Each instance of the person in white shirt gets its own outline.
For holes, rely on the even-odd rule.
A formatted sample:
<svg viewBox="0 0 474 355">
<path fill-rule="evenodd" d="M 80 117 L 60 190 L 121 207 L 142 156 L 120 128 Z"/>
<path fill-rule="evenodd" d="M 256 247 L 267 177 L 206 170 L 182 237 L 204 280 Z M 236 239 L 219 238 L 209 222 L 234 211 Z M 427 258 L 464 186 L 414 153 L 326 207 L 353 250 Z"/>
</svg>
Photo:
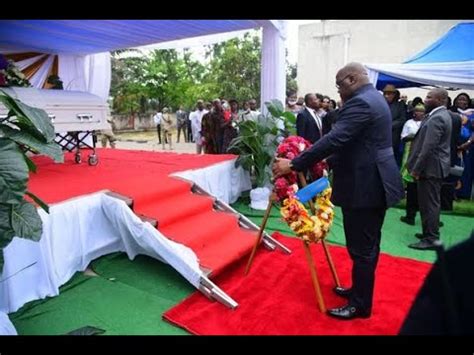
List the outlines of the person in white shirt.
<svg viewBox="0 0 474 355">
<path fill-rule="evenodd" d="M 161 144 L 161 127 L 162 113 L 158 111 L 154 116 L 153 118 L 156 125 L 157 132 L 158 138 L 159 143 L 157 144 Z"/>
<path fill-rule="evenodd" d="M 202 138 L 201 133 L 202 127 L 201 129 L 202 118 L 208 111 L 204 109 L 204 104 L 203 100 L 197 100 L 197 109 L 190 114 L 189 118 L 191 122 L 191 128 L 193 139 L 196 144 L 196 153 L 201 155 L 202 149 Z"/>
<path fill-rule="evenodd" d="M 248 101 L 248 104 L 249 108 L 245 111 L 243 113 L 241 117 L 241 120 L 244 121 L 249 120 L 258 121 L 258 116 L 259 118 L 260 113 L 257 109 L 257 103 L 255 99 L 252 99 Z"/>
</svg>

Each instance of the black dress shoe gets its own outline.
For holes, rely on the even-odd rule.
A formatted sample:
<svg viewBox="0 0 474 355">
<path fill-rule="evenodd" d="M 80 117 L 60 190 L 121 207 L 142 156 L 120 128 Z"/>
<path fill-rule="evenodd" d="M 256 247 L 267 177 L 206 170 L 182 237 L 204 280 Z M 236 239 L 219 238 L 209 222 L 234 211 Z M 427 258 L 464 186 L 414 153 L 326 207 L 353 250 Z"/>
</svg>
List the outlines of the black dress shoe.
<svg viewBox="0 0 474 355">
<path fill-rule="evenodd" d="M 334 286 L 333 290 L 336 294 L 344 298 L 349 298 L 350 295 L 352 291 L 351 288 L 335 287 Z"/>
<path fill-rule="evenodd" d="M 437 246 L 436 242 L 433 241 L 429 239 L 425 238 L 426 239 L 423 239 L 417 243 L 410 244 L 409 247 L 413 249 L 424 250 L 435 250 Z"/>
<path fill-rule="evenodd" d="M 415 225 L 415 220 L 412 218 L 407 217 L 405 216 L 401 216 L 400 218 L 400 222 L 401 221 L 407 224 L 411 225 Z"/>
<path fill-rule="evenodd" d="M 362 310 L 355 307 L 353 306 L 347 305 L 340 308 L 331 309 L 327 311 L 328 315 L 332 316 L 333 317 L 341 319 L 348 320 L 356 318 L 369 318 L 371 314 L 371 312 Z"/>
<path fill-rule="evenodd" d="M 420 239 L 424 239 L 425 238 L 424 234 L 420 233 L 416 233 L 415 236 L 416 238 Z"/>
</svg>

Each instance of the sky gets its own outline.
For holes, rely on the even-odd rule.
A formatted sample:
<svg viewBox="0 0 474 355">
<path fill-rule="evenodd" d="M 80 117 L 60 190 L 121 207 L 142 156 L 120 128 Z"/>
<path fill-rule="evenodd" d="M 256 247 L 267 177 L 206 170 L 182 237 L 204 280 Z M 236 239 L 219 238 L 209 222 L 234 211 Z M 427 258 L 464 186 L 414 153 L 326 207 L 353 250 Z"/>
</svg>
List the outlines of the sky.
<svg viewBox="0 0 474 355">
<path fill-rule="evenodd" d="M 196 60 L 204 61 L 205 49 L 203 43 L 214 43 L 227 40 L 236 37 L 240 37 L 250 31 L 238 31 L 214 35 L 205 36 L 192 38 L 152 45 L 138 47 L 141 51 L 145 53 L 148 51 L 155 49 L 177 48 L 176 49 L 190 48 L 193 55 Z M 294 64 L 297 62 L 298 52 L 298 29 L 299 25 L 317 22 L 321 20 L 288 20 L 287 37 L 286 45 L 288 49 L 288 60 L 290 64 Z"/>
</svg>

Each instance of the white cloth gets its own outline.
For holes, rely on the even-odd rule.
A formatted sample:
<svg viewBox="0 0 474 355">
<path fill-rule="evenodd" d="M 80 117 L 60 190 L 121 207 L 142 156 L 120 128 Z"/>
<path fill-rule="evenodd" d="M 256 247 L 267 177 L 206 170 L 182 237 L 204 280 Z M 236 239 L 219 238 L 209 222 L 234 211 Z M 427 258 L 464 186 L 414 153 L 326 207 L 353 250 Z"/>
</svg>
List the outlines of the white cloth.
<svg viewBox="0 0 474 355">
<path fill-rule="evenodd" d="M 105 101 L 108 100 L 111 80 L 111 62 L 110 53 L 99 53 L 91 55 L 74 55 L 62 54 L 58 55 L 58 75 L 63 82 L 64 90 L 72 90 L 92 93 L 100 97 Z"/>
<path fill-rule="evenodd" d="M 17 332 L 7 315 L 6 313 L 0 312 L 0 335 L 17 335 Z"/>
<path fill-rule="evenodd" d="M 261 108 L 263 115 L 267 113 L 265 103 L 270 101 L 276 99 L 283 103 L 285 102 L 286 92 L 286 70 L 285 43 L 287 32 L 287 22 L 283 20 L 274 20 L 263 24 L 262 38 L 261 71 Z"/>
<path fill-rule="evenodd" d="M 414 136 L 417 132 L 419 129 L 422 122 L 420 119 L 420 121 L 416 121 L 412 119 L 409 119 L 404 125 L 401 134 L 401 139 L 403 139 L 406 137 Z"/>
<path fill-rule="evenodd" d="M 236 159 L 215 164 L 205 168 L 180 172 L 173 174 L 173 176 L 177 176 L 196 183 L 206 191 L 216 197 L 228 204 L 237 201 L 242 192 L 250 190 L 252 187 L 249 173 L 240 166 L 236 169 L 235 164 Z"/>
<path fill-rule="evenodd" d="M 205 109 L 201 110 L 203 111 L 196 110 L 192 112 L 191 113 L 189 117 L 191 122 L 191 128 L 193 139 L 197 145 L 201 145 L 202 143 L 201 131 L 202 129 L 202 117 L 209 112 Z"/>
<path fill-rule="evenodd" d="M 382 73 L 402 79 L 426 85 L 447 87 L 474 90 L 474 61 L 432 63 L 409 64 L 364 64 L 368 70 L 369 80 L 375 85 L 378 80 L 378 74 Z"/>
<path fill-rule="evenodd" d="M 35 242 L 15 237 L 11 243 L 4 249 L 5 262 L 0 287 L 0 312 L 8 313 L 16 311 L 27 302 L 59 294 L 59 287 L 68 281 L 76 272 L 85 270 L 89 263 L 100 256 L 119 251 L 125 251 L 131 260 L 138 254 L 148 255 L 168 263 L 185 277 L 193 286 L 198 287 L 201 273 L 196 255 L 191 249 L 167 239 L 149 223 L 142 222 L 124 202 L 103 193 L 97 193 L 50 206 L 50 215 L 39 209 L 40 216 L 43 222 L 43 232 L 40 242 Z"/>
</svg>

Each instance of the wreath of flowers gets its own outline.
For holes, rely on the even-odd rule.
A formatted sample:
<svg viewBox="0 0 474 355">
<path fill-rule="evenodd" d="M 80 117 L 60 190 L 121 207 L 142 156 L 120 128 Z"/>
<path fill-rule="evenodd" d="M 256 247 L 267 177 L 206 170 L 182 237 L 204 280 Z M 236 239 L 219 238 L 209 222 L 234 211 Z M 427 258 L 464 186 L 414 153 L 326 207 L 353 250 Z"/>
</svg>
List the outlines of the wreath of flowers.
<svg viewBox="0 0 474 355">
<path fill-rule="evenodd" d="M 298 190 L 297 173 L 292 171 L 286 175 L 276 179 L 274 185 L 274 191 L 281 205 L 280 212 L 284 220 L 297 236 L 307 242 L 316 242 L 326 236 L 332 224 L 334 216 L 333 205 L 330 200 L 332 190 L 329 186 L 316 197 L 316 212 L 314 216 L 310 215 L 303 204 L 296 198 L 295 194 Z M 281 158 L 292 159 L 311 146 L 309 142 L 302 137 L 294 136 L 290 136 L 280 143 L 277 149 L 276 155 Z M 324 171 L 329 169 L 326 161 L 320 161 L 309 170 L 314 180 L 318 179 L 324 175 Z"/>
</svg>

